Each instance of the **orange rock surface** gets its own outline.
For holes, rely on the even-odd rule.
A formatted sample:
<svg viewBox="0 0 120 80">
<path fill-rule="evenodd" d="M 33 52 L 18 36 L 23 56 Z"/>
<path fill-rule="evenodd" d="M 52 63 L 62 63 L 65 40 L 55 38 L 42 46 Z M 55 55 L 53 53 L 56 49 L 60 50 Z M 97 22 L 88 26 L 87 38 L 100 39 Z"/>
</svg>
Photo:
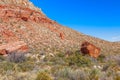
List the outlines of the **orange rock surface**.
<svg viewBox="0 0 120 80">
<path fill-rule="evenodd" d="M 64 35 L 61 30 L 60 32 L 58 28 L 57 30 L 57 27 L 50 26 L 55 23 L 55 22 L 46 17 L 42 12 L 30 9 L 30 8 L 19 6 L 14 5 L 10 5 L 6 4 L 8 5 L 0 5 L 0 18 L 1 22 L 6 23 L 4 24 L 0 24 L 0 35 L 1 39 L 0 40 L 2 43 L 1 45 L 0 43 L 0 50 L 3 50 L 0 54 L 6 54 L 4 50 L 6 50 L 8 54 L 9 53 L 13 51 L 17 51 L 15 50 L 19 51 L 24 52 L 28 51 L 29 48 L 28 47 L 29 45 L 22 40 L 21 41 L 21 37 L 17 35 L 23 35 L 25 39 L 26 38 L 29 38 L 30 35 L 23 34 L 27 32 L 24 31 L 24 29 L 29 31 L 32 33 L 30 34 L 35 33 L 34 28 L 34 27 L 28 24 L 24 24 L 26 25 L 21 27 L 21 25 L 17 24 L 14 25 L 14 23 L 21 22 L 19 21 L 23 22 L 21 21 L 28 22 L 37 23 L 48 24 L 48 27 L 47 28 L 58 35 L 58 37 L 60 37 L 63 41 L 64 37 Z"/>
<path fill-rule="evenodd" d="M 24 41 L 11 42 L 11 43 L 8 43 L 0 46 L 0 48 L 1 50 L 6 50 L 7 51 L 7 53 L 10 53 L 15 51 L 27 52 L 29 48 L 28 48 L 27 44 Z M 6 51 L 3 51 L 3 53 Z M 2 52 L 2 51 L 1 52 Z M 1 54 L 2 54 L 2 53 Z"/>
<path fill-rule="evenodd" d="M 97 58 L 100 54 L 100 48 L 99 48 L 92 44 L 88 42 L 83 42 L 81 46 L 81 52 L 84 54 L 88 54 L 92 57 Z"/>
<path fill-rule="evenodd" d="M 0 55 L 6 55 L 7 53 L 6 49 L 1 49 L 0 51 Z"/>
</svg>

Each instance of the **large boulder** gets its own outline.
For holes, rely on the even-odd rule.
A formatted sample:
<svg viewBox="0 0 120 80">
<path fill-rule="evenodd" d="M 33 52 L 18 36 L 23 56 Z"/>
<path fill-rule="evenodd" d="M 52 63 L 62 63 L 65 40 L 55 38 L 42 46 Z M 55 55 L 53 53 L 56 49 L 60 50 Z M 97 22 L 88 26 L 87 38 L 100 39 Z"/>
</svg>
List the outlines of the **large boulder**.
<svg viewBox="0 0 120 80">
<path fill-rule="evenodd" d="M 83 42 L 81 46 L 81 52 L 84 54 L 88 54 L 92 57 L 97 58 L 100 54 L 100 48 L 99 48 L 92 44 L 88 42 Z"/>
</svg>

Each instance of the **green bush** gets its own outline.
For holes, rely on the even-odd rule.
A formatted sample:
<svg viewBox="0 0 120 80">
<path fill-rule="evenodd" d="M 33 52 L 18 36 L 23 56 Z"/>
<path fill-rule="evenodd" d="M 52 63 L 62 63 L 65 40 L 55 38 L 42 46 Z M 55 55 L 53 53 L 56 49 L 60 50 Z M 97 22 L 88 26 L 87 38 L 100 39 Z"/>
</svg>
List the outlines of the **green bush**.
<svg viewBox="0 0 120 80">
<path fill-rule="evenodd" d="M 5 56 L 4 58 L 1 54 L 0 56 L 0 61 L 5 61 Z"/>
<path fill-rule="evenodd" d="M 97 61 L 102 62 L 100 63 L 105 62 L 105 59 L 107 57 L 103 54 L 101 54 L 97 59 Z"/>
<path fill-rule="evenodd" d="M 39 72 L 37 76 L 36 80 L 53 80 L 50 76 L 50 75 L 45 72 Z"/>
<path fill-rule="evenodd" d="M 92 62 L 89 57 L 85 56 L 81 55 L 83 54 L 74 53 L 74 54 L 70 56 L 66 59 L 66 63 L 67 62 L 69 66 L 74 65 L 75 65 L 80 67 L 91 66 Z"/>
<path fill-rule="evenodd" d="M 48 65 L 58 65 L 56 64 L 61 65 L 65 65 L 65 63 L 64 54 L 60 53 L 56 54 L 54 57 L 48 56 L 47 55 L 44 59 L 44 62 Z"/>
<path fill-rule="evenodd" d="M 10 62 L 1 62 L 0 65 L 0 71 L 8 71 L 9 70 L 13 71 L 14 69 L 15 64 Z"/>
<path fill-rule="evenodd" d="M 64 58 L 65 54 L 63 53 L 59 53 L 58 52 L 57 57 Z"/>
<path fill-rule="evenodd" d="M 22 63 L 18 63 L 17 66 L 17 70 L 23 72 L 30 71 L 34 69 L 34 64 L 30 62 L 24 62 Z"/>
<path fill-rule="evenodd" d="M 98 69 L 94 69 L 90 72 L 89 79 L 92 80 L 99 80 L 100 76 L 99 78 L 100 74 L 100 71 Z"/>
</svg>

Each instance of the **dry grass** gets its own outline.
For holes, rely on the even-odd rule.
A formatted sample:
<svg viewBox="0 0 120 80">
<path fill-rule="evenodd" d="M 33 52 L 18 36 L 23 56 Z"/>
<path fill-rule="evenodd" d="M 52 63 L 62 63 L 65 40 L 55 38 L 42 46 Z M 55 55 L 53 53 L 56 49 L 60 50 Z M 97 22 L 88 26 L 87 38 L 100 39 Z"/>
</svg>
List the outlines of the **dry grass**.
<svg viewBox="0 0 120 80">
<path fill-rule="evenodd" d="M 61 53 L 60 51 L 60 53 L 53 56 L 49 56 L 48 54 L 44 54 L 45 58 L 43 59 L 40 58 L 43 56 L 36 56 L 34 57 L 30 56 L 26 56 L 26 61 L 22 62 L 23 63 L 19 63 L 9 62 L 5 60 L 5 59 L 1 57 L 0 70 L 1 74 L 0 72 L 1 79 L 0 80 L 32 80 L 39 80 L 41 77 L 42 75 L 42 79 L 51 80 L 119 80 L 120 78 L 120 70 L 119 57 L 115 56 L 114 55 L 114 59 L 108 59 L 105 55 L 104 57 L 100 57 L 96 60 L 92 58 L 89 56 L 82 56 L 82 55 L 75 52 L 72 53 L 71 57 L 66 58 L 64 57 L 65 55 L 65 53 Z M 75 63 L 71 65 L 68 65 L 69 62 L 70 64 L 70 60 L 68 63 L 69 58 L 71 59 L 72 58 Z M 80 63 L 86 58 L 87 59 L 87 64 L 90 64 L 88 65 L 84 65 L 84 63 Z M 32 53 L 35 55 L 40 54 L 36 52 L 37 53 Z M 102 61 L 100 60 L 103 59 Z M 86 64 L 86 61 L 84 61 L 85 62 Z M 38 59 L 39 57 L 39 61 Z M 78 55 L 75 55 L 76 54 Z"/>
</svg>

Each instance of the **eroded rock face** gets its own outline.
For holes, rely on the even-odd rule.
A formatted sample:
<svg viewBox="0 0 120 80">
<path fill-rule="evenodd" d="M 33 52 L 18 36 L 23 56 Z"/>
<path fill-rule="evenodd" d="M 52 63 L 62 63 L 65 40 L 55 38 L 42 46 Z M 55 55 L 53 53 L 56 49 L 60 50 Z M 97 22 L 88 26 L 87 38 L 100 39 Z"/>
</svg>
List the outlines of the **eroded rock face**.
<svg viewBox="0 0 120 80">
<path fill-rule="evenodd" d="M 64 35 L 61 30 L 60 32 L 59 29 L 56 27 L 54 27 L 52 26 L 55 22 L 46 17 L 41 11 L 39 11 L 32 9 L 29 8 L 24 6 L 24 7 L 19 5 L 5 4 L 0 4 L 0 50 L 4 50 L 8 51 L 5 53 L 5 51 L 1 51 L 1 54 L 6 54 L 14 51 L 27 52 L 28 50 L 28 46 L 30 45 L 28 45 L 23 41 L 26 37 L 27 39 L 26 38 L 25 42 L 28 38 L 29 40 L 30 34 L 28 36 L 27 31 L 31 32 L 31 34 L 33 34 L 38 35 L 35 30 L 33 26 L 28 24 L 30 23 L 34 23 L 48 25 L 48 26 L 45 26 L 54 33 L 58 35 L 61 39 L 64 39 Z M 22 41 L 20 40 L 23 38 L 25 38 Z M 12 0 L 10 2 L 11 4 Z M 20 22 L 19 23 L 19 24 L 16 23 Z M 22 22 L 22 26 L 21 24 Z M 49 26 L 51 26 L 50 28 Z M 21 37 L 22 35 L 22 38 Z M 32 40 L 31 41 L 32 43 Z"/>
<path fill-rule="evenodd" d="M 25 21 L 30 20 L 36 22 L 47 22 L 51 23 L 53 22 L 49 19 L 45 17 L 47 16 L 45 16 L 40 12 L 38 12 L 34 10 L 27 8 L 23 8 L 19 6 L 4 5 L 3 5 L 0 5 L 0 18 L 3 18 L 3 20 L 10 17 L 11 18 L 17 18 L 21 19 Z"/>
<path fill-rule="evenodd" d="M 51 30 L 51 31 L 56 33 L 62 40 L 64 39 L 64 35 L 62 31 L 59 30 L 59 29 L 52 26 L 48 26 L 50 25 L 54 25 L 56 22 L 51 20 L 45 16 L 42 12 L 30 9 L 31 8 L 21 7 L 23 6 L 8 5 L 0 5 L 0 18 L 1 22 L 5 22 L 6 23 L 11 21 L 11 19 L 15 19 L 16 22 L 22 21 L 29 22 L 33 22 L 34 24 L 34 22 L 39 24 L 39 23 L 43 24 L 48 25 L 47 28 Z"/>
<path fill-rule="evenodd" d="M 0 55 L 6 55 L 7 54 L 7 50 L 5 49 L 0 49 Z"/>
<path fill-rule="evenodd" d="M 28 51 L 29 49 L 27 45 L 24 41 L 16 41 L 18 42 L 13 42 L 1 45 L 0 46 L 0 54 L 5 55 L 3 54 L 8 54 L 15 51 L 23 52 L 23 53 Z"/>
<path fill-rule="evenodd" d="M 88 54 L 92 57 L 97 58 L 100 54 L 100 48 L 99 48 L 92 44 L 88 42 L 83 42 L 81 46 L 81 52 L 84 54 Z"/>
<path fill-rule="evenodd" d="M 13 31 L 8 29 L 8 27 L 4 26 L 1 25 L 0 28 L 0 35 L 2 39 L 1 43 L 2 41 L 3 43 L 4 44 L 0 44 L 0 54 L 3 55 L 8 54 L 14 51 L 27 52 L 28 51 L 28 47 L 26 43 L 23 41 L 19 41 L 21 40 L 17 37 Z"/>
</svg>

